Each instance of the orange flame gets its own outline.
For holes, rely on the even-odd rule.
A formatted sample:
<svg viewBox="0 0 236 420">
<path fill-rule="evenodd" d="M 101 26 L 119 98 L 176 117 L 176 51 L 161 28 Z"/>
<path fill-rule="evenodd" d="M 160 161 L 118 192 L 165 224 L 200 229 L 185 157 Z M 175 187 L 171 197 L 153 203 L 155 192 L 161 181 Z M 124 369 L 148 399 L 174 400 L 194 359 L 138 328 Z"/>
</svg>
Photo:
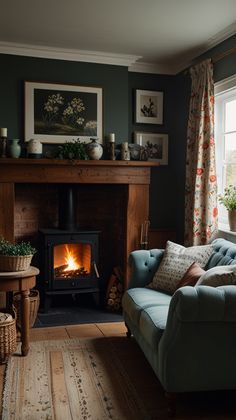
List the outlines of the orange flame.
<svg viewBox="0 0 236 420">
<path fill-rule="evenodd" d="M 66 245 L 66 252 L 65 261 L 67 265 L 67 267 L 63 270 L 66 271 L 70 271 L 79 269 L 80 267 L 77 261 L 77 256 L 74 255 L 73 252 L 70 251 Z"/>
</svg>

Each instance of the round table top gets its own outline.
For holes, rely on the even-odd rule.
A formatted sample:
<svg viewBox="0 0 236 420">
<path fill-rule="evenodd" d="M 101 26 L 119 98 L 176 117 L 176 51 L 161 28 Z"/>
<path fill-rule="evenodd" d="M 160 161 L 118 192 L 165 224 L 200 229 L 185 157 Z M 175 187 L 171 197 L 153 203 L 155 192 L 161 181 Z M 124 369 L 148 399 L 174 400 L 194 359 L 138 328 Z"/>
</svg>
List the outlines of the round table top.
<svg viewBox="0 0 236 420">
<path fill-rule="evenodd" d="M 11 279 L 16 278 L 24 278 L 38 275 L 39 273 L 39 269 L 35 267 L 31 266 L 30 266 L 28 270 L 13 272 L 0 272 L 0 279 L 3 278 L 7 279 L 7 278 Z"/>
</svg>

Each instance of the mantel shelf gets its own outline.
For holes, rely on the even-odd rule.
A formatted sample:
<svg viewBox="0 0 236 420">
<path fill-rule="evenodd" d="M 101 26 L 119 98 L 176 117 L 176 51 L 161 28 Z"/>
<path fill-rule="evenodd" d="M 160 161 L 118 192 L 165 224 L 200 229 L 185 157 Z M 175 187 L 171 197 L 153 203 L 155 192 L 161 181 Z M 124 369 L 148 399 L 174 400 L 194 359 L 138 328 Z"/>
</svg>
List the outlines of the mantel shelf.
<svg viewBox="0 0 236 420">
<path fill-rule="evenodd" d="M 22 158 L 18 159 L 4 158 L 0 158 L 0 182 L 19 183 L 73 183 L 96 184 L 150 184 L 150 175 L 151 167 L 158 166 L 157 162 L 147 161 L 120 161 L 98 160 L 74 160 L 50 159 L 34 159 Z"/>
<path fill-rule="evenodd" d="M 0 164 L 3 165 L 18 165 L 16 166 L 26 165 L 26 166 L 34 164 L 34 165 L 57 166 L 86 166 L 97 167 L 95 166 L 102 167 L 133 167 L 155 167 L 160 166 L 159 162 L 151 161 L 137 161 L 105 160 L 77 160 L 51 159 L 45 158 L 39 159 L 21 158 L 17 159 L 11 158 L 0 158 Z"/>
</svg>

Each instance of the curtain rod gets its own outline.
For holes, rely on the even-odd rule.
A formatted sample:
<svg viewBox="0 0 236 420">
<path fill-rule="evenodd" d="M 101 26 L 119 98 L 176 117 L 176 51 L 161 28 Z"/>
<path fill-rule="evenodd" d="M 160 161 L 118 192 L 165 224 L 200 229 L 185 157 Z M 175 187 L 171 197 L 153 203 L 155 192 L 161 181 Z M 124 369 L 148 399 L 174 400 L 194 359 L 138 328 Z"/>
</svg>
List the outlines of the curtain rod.
<svg viewBox="0 0 236 420">
<path fill-rule="evenodd" d="M 231 54 L 236 52 L 236 47 L 232 47 L 232 48 L 221 53 L 212 57 L 212 62 L 215 63 L 219 61 L 225 57 L 229 55 L 231 55 Z"/>
<path fill-rule="evenodd" d="M 231 55 L 231 54 L 236 52 L 236 46 L 230 49 L 216 55 L 211 58 L 212 62 L 215 63 L 219 61 L 229 55 Z M 184 71 L 184 75 L 190 74 L 189 73 L 191 66 Z"/>
</svg>

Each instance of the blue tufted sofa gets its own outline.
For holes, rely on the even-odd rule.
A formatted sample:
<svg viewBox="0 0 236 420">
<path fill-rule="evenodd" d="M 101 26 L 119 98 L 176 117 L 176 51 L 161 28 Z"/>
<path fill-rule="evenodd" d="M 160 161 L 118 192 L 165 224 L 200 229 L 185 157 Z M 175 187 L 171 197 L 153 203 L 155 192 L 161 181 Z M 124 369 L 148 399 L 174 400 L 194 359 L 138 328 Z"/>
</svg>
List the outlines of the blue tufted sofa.
<svg viewBox="0 0 236 420">
<path fill-rule="evenodd" d="M 201 286 L 192 287 L 188 286 L 179 289 L 171 296 L 145 287 L 152 279 L 163 256 L 163 250 L 154 249 L 149 251 L 145 250 L 133 251 L 130 256 L 130 262 L 132 269 L 132 274 L 128 290 L 124 294 L 122 303 L 124 319 L 128 330 L 128 337 L 132 334 L 138 343 L 161 383 L 170 401 L 177 392 L 229 389 L 236 389 L 236 289 L 235 285 L 217 287 Z M 212 242 L 214 251 L 205 269 L 223 265 L 236 264 L 236 245 L 219 237 Z"/>
</svg>

